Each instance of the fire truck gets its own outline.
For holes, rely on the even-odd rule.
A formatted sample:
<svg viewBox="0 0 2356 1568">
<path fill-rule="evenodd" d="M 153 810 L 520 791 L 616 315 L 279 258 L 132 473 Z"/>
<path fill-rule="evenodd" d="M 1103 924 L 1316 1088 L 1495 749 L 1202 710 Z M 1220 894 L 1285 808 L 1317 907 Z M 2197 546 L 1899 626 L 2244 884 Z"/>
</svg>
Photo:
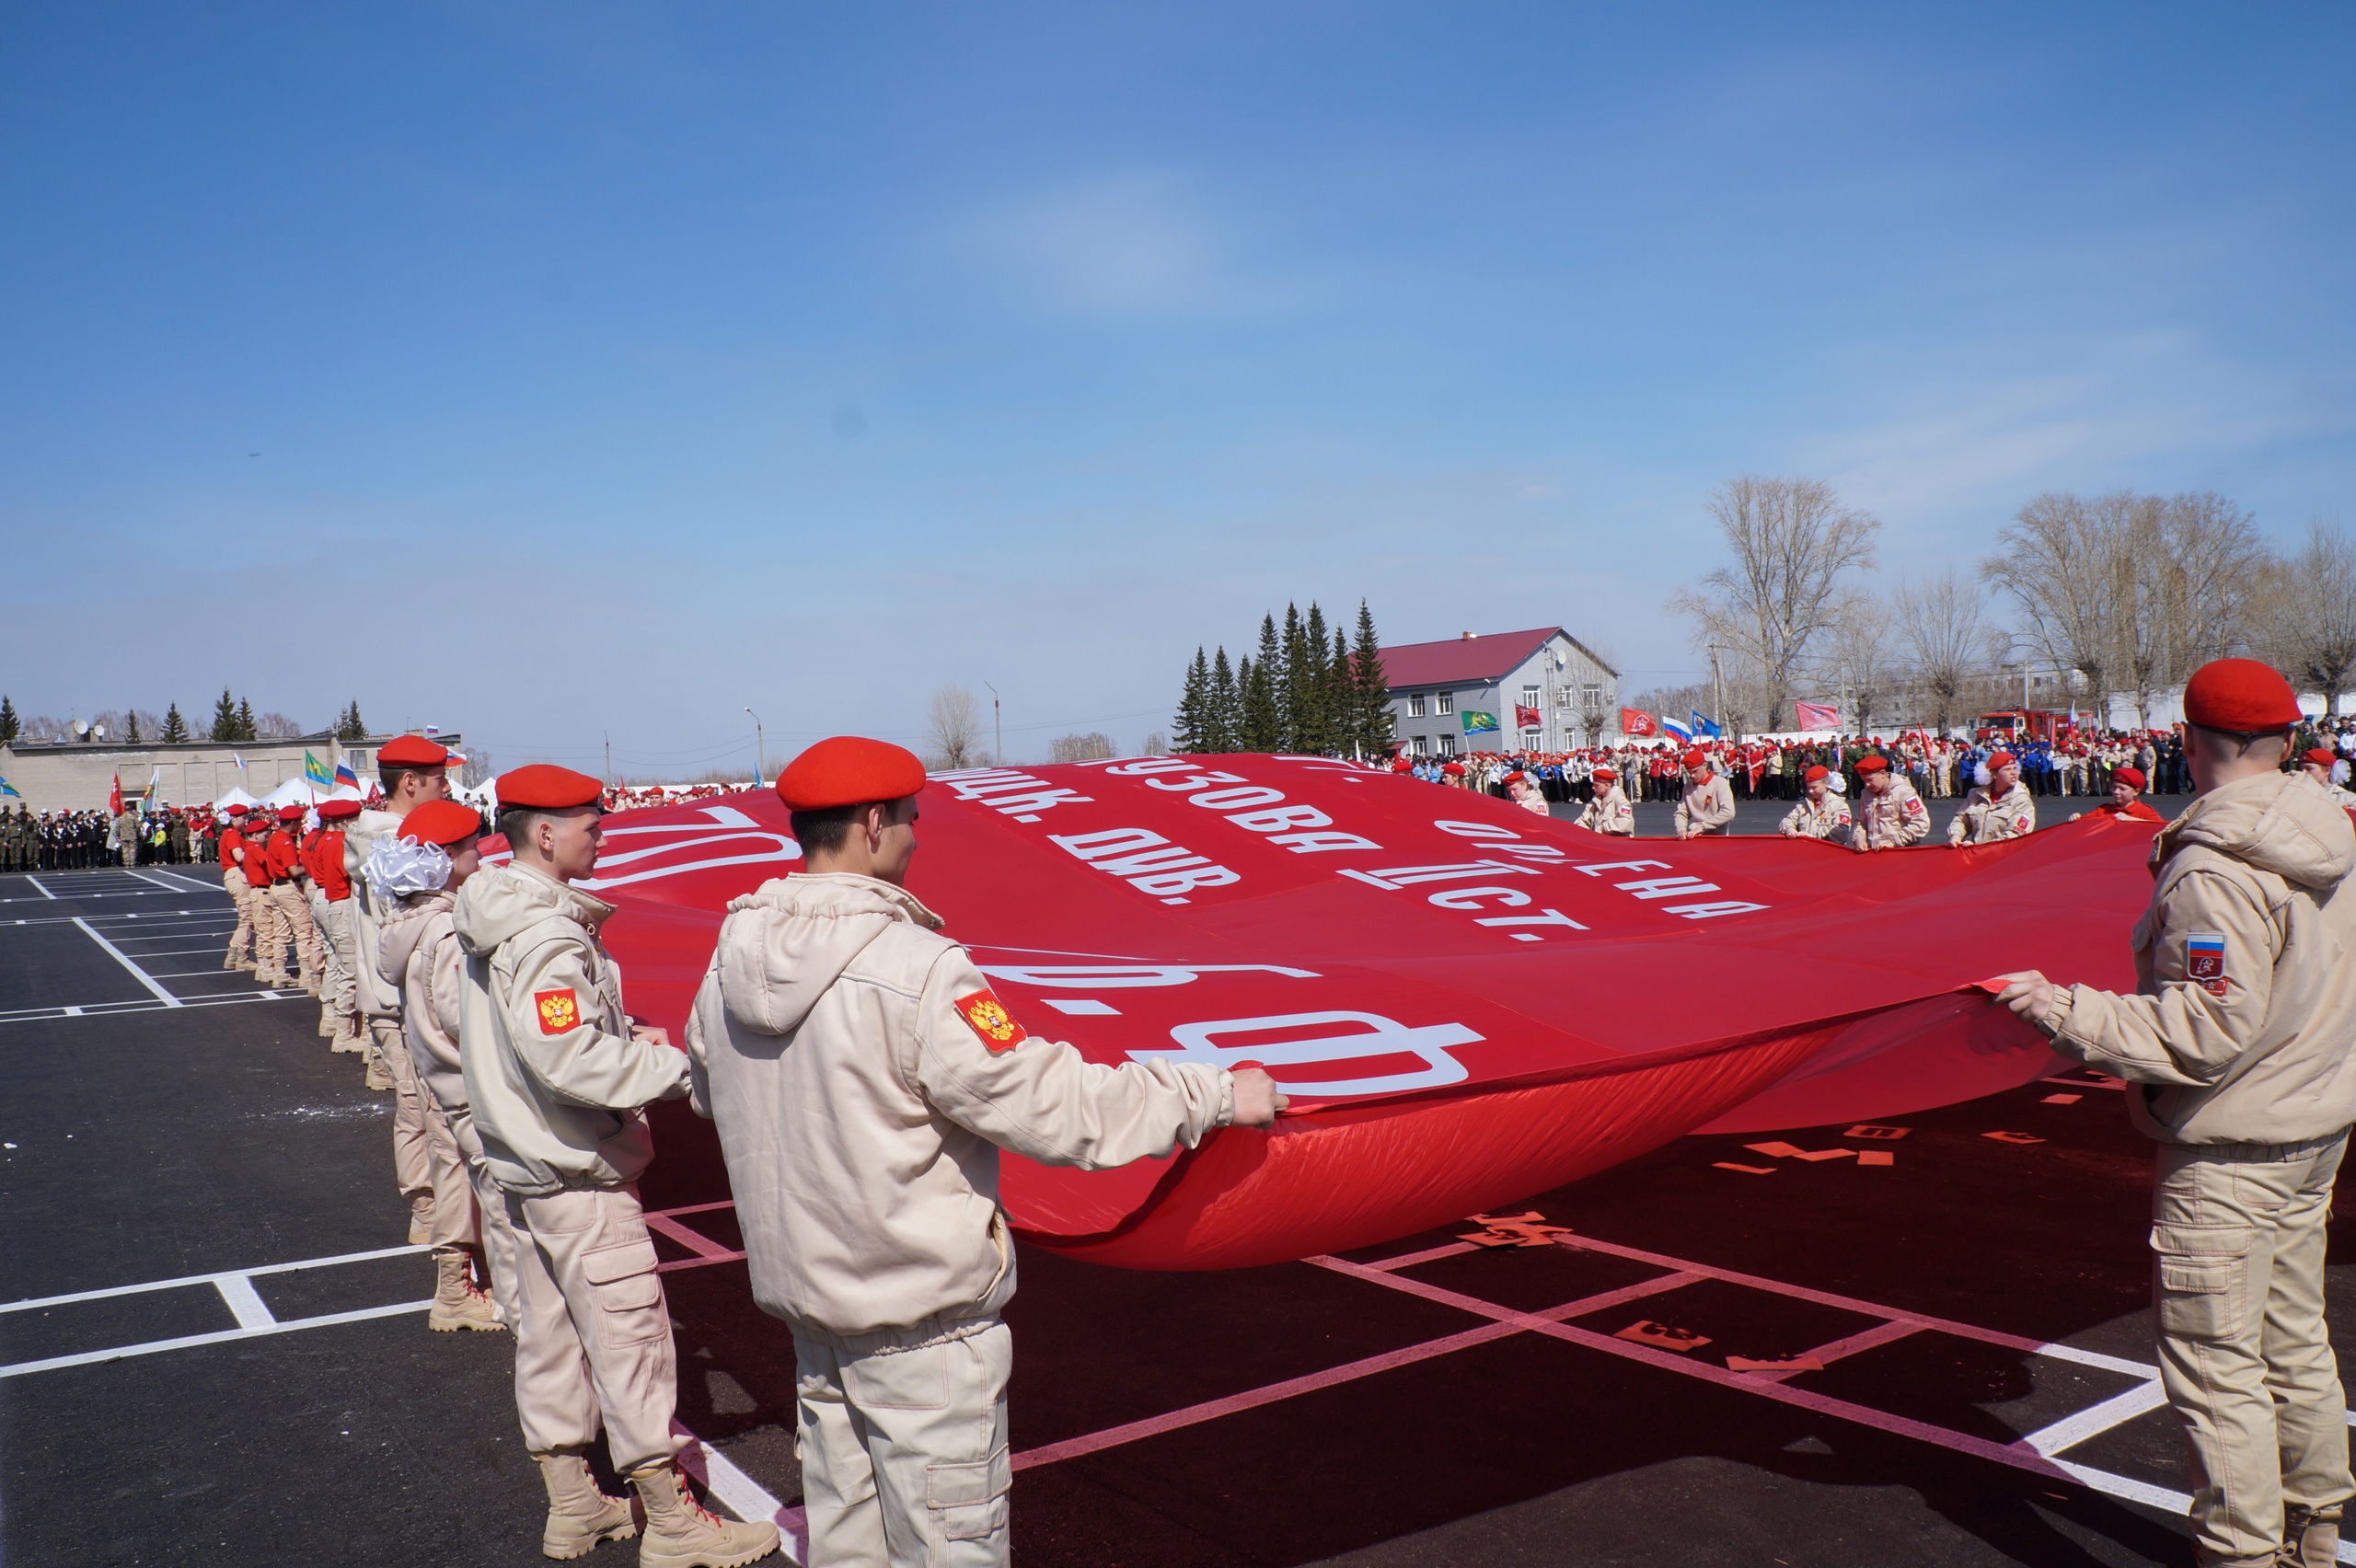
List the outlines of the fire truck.
<svg viewBox="0 0 2356 1568">
<path fill-rule="evenodd" d="M 2069 711 L 2046 709 L 2013 709 L 1981 714 L 1977 721 L 1977 731 L 2021 744 L 2033 740 L 2051 743 L 2074 727 Z"/>
</svg>

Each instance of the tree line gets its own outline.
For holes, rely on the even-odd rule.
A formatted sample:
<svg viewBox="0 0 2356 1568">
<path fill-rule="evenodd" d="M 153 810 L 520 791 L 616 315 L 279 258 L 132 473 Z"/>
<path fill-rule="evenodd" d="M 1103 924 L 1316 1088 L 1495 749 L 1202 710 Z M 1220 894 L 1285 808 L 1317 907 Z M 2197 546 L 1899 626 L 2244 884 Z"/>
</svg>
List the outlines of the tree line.
<svg viewBox="0 0 2356 1568">
<path fill-rule="evenodd" d="M 1729 559 L 1668 603 L 1689 620 L 1715 674 L 1703 683 L 1641 694 L 1638 706 L 1676 714 L 1695 708 L 1752 731 L 1791 728 L 1796 700 L 1839 698 L 1853 730 L 1914 722 L 1946 728 L 1978 712 L 2024 706 L 2086 709 L 2095 724 L 2108 725 L 2115 698 L 2148 728 L 2158 699 L 2211 658 L 2246 655 L 2275 664 L 2303 691 L 2322 692 L 2335 715 L 2356 666 L 2356 540 L 2316 522 L 2299 551 L 2278 555 L 2239 505 L 2211 491 L 2161 496 L 2123 490 L 2090 496 L 2051 491 L 2030 500 L 1995 535 L 1996 548 L 1971 570 L 1945 569 L 1879 590 L 1869 584 L 1881 523 L 1817 479 L 1744 476 L 1715 490 L 1704 505 L 1716 522 Z"/>
<path fill-rule="evenodd" d="M 210 723 L 199 732 L 191 728 L 174 701 L 162 717 L 140 708 L 98 712 L 88 721 L 91 732 L 121 744 L 179 744 L 196 740 L 231 744 L 296 738 L 307 732 L 297 721 L 274 710 L 257 715 L 248 698 L 235 696 L 225 686 Z M 40 742 L 68 742 L 77 739 L 71 721 L 45 716 L 21 719 L 8 696 L 0 696 L 0 745 L 24 739 Z M 366 742 L 370 734 L 355 698 L 339 714 L 330 728 L 336 740 L 348 744 Z"/>
<path fill-rule="evenodd" d="M 1256 650 L 1230 663 L 1223 643 L 1208 657 L 1200 645 L 1185 673 L 1170 745 L 1179 753 L 1251 752 L 1388 757 L 1394 744 L 1393 724 L 1373 617 L 1362 599 L 1354 638 L 1337 625 L 1329 628 L 1321 607 L 1313 600 L 1305 616 L 1288 602 L 1281 629 L 1272 613 L 1263 617 Z"/>
</svg>

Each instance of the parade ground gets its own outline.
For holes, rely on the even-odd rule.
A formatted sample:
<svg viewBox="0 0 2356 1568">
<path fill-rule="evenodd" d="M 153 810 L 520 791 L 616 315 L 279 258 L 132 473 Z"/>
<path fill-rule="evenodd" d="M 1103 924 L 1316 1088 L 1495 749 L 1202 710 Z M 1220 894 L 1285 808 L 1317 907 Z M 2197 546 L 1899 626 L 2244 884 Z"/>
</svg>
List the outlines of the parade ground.
<svg viewBox="0 0 2356 1568">
<path fill-rule="evenodd" d="M 2118 1083 L 2057 1066 L 2049 1082 L 1871 1126 L 1684 1138 L 1592 1180 L 1357 1253 L 1223 1274 L 1125 1274 L 1022 1249 L 1015 1303 L 1013 1542 L 1029 1565 L 1519 1564 L 2149 1564 L 2189 1562 L 2183 1449 L 2154 1381 L 2146 1244 L 2150 1147 L 2127 1125 Z M 6 1302 L 0 1302 L 0 1560 L 20 1565 L 536 1563 L 545 1502 L 515 1428 L 506 1335 L 426 1332 L 432 1269 L 391 1182 L 388 1096 L 364 1090 L 357 1059 L 329 1054 L 307 999 L 275 999 L 219 963 L 233 911 L 208 867 L 0 876 L 0 1038 L 11 1086 L 0 1116 Z M 791 1342 L 750 1301 L 724 1175 L 710 1129 L 675 1101 L 654 1108 L 658 1155 L 642 1185 L 676 1329 L 687 1464 L 725 1508 L 798 1523 Z M 2335 1338 L 2350 1343 L 2350 1267 L 2332 1268 Z M 636 1543 L 615 1543 L 581 1561 L 630 1564 Z M 1744 831 L 1773 831 L 1764 801 L 1744 807 Z"/>
</svg>

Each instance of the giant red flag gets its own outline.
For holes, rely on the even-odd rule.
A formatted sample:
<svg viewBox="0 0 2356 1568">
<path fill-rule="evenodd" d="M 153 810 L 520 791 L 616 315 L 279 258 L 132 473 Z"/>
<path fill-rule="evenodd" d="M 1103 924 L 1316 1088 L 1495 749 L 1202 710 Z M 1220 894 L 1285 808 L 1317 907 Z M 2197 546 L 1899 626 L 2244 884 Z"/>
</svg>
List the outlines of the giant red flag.
<svg viewBox="0 0 2356 1568">
<path fill-rule="evenodd" d="M 1015 1226 L 1039 1245 L 1114 1264 L 1149 1268 L 1235 1267 L 1350 1248 L 1415 1231 L 1597 1171 L 1693 1130 L 1744 1131 L 1891 1116 L 2029 1080 L 2055 1065 L 2041 1038 L 1973 986 L 1985 976 L 2027 966 L 2116 987 L 2132 984 L 2127 934 L 2148 893 L 2148 826 L 2096 816 L 2000 846 L 1859 855 L 1806 838 L 1607 839 L 1482 795 L 1319 758 L 1223 755 L 974 770 L 932 778 L 909 889 L 947 919 L 1022 1028 L 1109 1065 L 1159 1057 L 1266 1066 L 1294 1101 L 1272 1135 L 1231 1128 L 1170 1159 L 1091 1174 L 1006 1159 L 1001 1197 Z M 763 791 L 615 815 L 591 890 L 621 906 L 606 929 L 627 974 L 632 1010 L 680 1032 L 727 899 L 798 866 L 782 804 Z"/>
</svg>

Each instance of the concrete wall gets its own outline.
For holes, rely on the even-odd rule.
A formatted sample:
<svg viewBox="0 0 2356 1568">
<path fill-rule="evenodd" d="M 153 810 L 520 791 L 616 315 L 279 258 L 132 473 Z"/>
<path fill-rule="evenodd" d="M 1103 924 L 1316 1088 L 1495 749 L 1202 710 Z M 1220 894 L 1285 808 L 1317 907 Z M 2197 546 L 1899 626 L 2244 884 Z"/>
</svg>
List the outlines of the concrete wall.
<svg viewBox="0 0 2356 1568">
<path fill-rule="evenodd" d="M 306 750 L 332 769 L 339 758 L 351 764 L 364 786 L 373 776 L 376 749 L 389 735 L 342 749 L 327 732 L 290 740 L 225 744 L 200 742 L 173 744 L 65 744 L 0 746 L 0 774 L 34 812 L 104 808 L 118 772 L 126 798 L 144 791 L 152 775 L 157 777 L 160 800 L 174 806 L 201 804 L 219 799 L 235 787 L 259 798 L 286 780 L 303 778 Z M 459 737 L 437 734 L 436 743 L 456 747 Z M 0 794 L 0 804 L 13 810 L 17 801 Z"/>
</svg>

